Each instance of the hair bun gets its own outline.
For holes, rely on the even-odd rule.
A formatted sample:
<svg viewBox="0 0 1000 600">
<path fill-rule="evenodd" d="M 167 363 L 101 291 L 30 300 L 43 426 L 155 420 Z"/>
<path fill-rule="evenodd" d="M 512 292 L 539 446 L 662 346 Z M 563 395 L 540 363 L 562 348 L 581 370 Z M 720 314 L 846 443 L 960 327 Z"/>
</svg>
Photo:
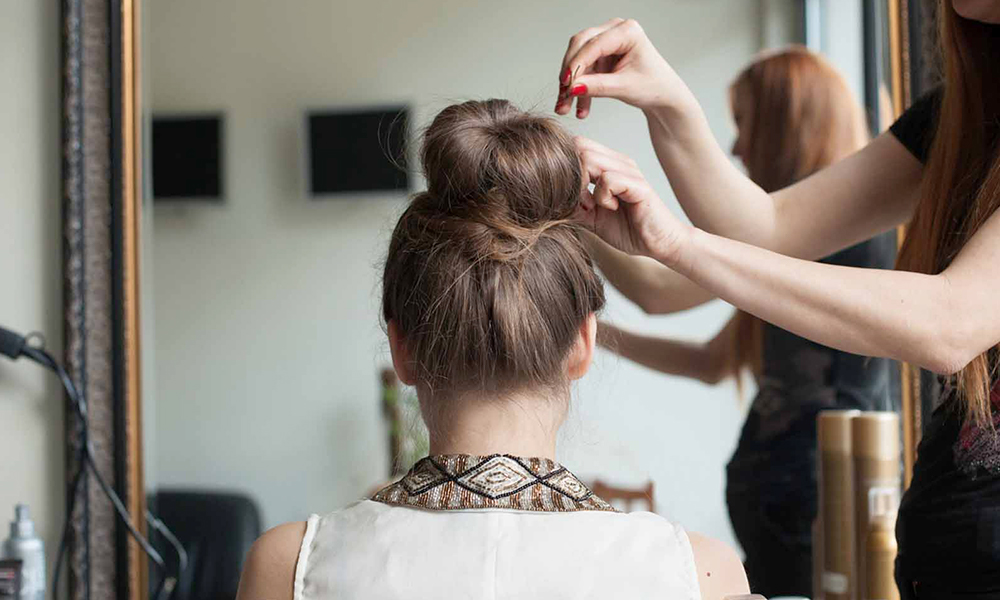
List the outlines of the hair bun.
<svg viewBox="0 0 1000 600">
<path fill-rule="evenodd" d="M 494 99 L 485 101 L 471 101 L 450 106 L 437 115 L 424 134 L 421 157 L 429 194 L 441 213 L 462 217 L 473 213 L 501 217 L 517 225 L 532 228 L 549 221 L 567 219 L 573 214 L 581 187 L 581 173 L 573 142 L 569 135 L 553 120 L 521 111 L 505 100 Z"/>
<path fill-rule="evenodd" d="M 439 392 L 458 393 L 470 390 L 511 391 L 528 387 L 566 385 L 565 358 L 578 337 L 581 324 L 604 305 L 603 287 L 574 225 L 568 222 L 576 207 L 581 181 L 580 164 L 571 138 L 552 120 L 524 113 L 502 99 L 453 105 L 440 113 L 425 132 L 421 158 L 429 189 L 416 195 L 397 223 L 391 239 L 383 277 L 383 318 L 394 323 L 405 339 L 414 376 L 419 383 Z"/>
</svg>

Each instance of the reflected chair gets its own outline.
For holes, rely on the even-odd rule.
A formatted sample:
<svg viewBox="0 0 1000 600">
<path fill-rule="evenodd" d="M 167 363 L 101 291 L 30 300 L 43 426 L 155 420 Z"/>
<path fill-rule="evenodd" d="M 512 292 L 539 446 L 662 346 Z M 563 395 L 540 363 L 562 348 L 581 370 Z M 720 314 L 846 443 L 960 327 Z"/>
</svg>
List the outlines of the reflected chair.
<svg viewBox="0 0 1000 600">
<path fill-rule="evenodd" d="M 235 600 L 244 560 L 252 544 L 261 533 L 261 520 L 257 504 L 246 495 L 230 493 L 217 493 L 200 490 L 160 490 L 148 499 L 150 509 L 175 535 L 188 553 L 188 566 L 181 575 L 171 596 L 171 600 Z M 177 553 L 161 536 L 155 535 L 154 543 L 166 562 L 169 574 L 175 573 L 177 568 Z M 155 565 L 150 565 L 150 588 L 154 590 L 163 575 Z"/>
<path fill-rule="evenodd" d="M 598 479 L 593 482 L 591 489 L 596 495 L 618 508 L 630 512 L 634 503 L 644 504 L 647 511 L 655 513 L 654 490 L 653 481 L 647 481 L 645 486 L 638 488 L 623 488 L 610 485 Z"/>
</svg>

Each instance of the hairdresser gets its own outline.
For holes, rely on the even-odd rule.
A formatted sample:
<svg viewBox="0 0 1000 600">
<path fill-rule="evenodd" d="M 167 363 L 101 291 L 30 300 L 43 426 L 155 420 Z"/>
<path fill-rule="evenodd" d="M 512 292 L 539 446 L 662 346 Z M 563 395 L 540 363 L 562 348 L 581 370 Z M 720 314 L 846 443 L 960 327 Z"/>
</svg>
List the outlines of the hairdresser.
<svg viewBox="0 0 1000 600">
<path fill-rule="evenodd" d="M 939 20 L 945 79 L 939 91 L 917 101 L 889 130 L 855 154 L 787 188 L 769 193 L 739 172 L 713 138 L 699 103 L 634 21 L 615 20 L 574 35 L 559 68 L 561 86 L 572 81 L 555 109 L 561 115 L 575 108 L 580 119 L 588 116 L 593 97 L 613 97 L 644 110 L 657 156 L 678 199 L 694 225 L 684 225 L 665 206 L 630 159 L 593 141 L 579 140 L 580 155 L 595 190 L 582 194 L 579 218 L 608 243 L 625 253 L 653 258 L 718 297 L 763 320 L 817 343 L 855 354 L 899 359 L 941 374 L 946 392 L 922 438 L 911 485 L 904 495 L 897 522 L 898 555 L 895 575 L 903 598 L 997 598 L 1000 590 L 1000 457 L 1000 386 L 996 385 L 1000 335 L 1000 279 L 995 272 L 1000 255 L 1000 159 L 996 150 L 1000 123 L 1000 1 L 939 0 Z M 909 230 L 895 270 L 856 268 L 813 261 L 906 223 Z"/>
<path fill-rule="evenodd" d="M 728 468 L 726 497 L 732 527 L 746 555 L 745 565 L 751 589 L 766 596 L 811 596 L 812 524 L 817 512 L 817 414 L 823 409 L 889 409 L 889 361 L 862 357 L 826 347 L 764 322 L 744 311 L 737 311 L 716 336 L 703 344 L 626 332 L 601 322 L 597 339 L 609 349 L 649 368 L 714 384 L 732 376 L 742 396 L 743 375 L 749 371 L 759 387 Z M 765 191 L 775 192 L 857 151 L 869 141 L 863 111 L 841 75 L 823 58 L 799 46 L 763 55 L 744 68 L 729 88 L 730 106 L 738 135 L 731 153 L 743 162 L 751 180 Z M 650 314 L 674 313 L 711 300 L 713 296 L 687 279 L 652 259 L 624 254 L 589 233 L 586 242 L 608 281 Z M 892 268 L 895 252 L 895 237 L 892 231 L 824 258 L 825 263 L 857 267 Z"/>
</svg>

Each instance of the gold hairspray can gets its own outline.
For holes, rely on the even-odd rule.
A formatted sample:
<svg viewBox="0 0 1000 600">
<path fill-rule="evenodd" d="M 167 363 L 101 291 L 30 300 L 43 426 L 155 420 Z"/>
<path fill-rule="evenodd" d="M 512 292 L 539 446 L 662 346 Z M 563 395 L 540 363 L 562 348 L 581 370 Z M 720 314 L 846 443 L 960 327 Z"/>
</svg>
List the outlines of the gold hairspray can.
<svg viewBox="0 0 1000 600">
<path fill-rule="evenodd" d="M 869 523 L 865 548 L 866 578 L 865 592 L 868 600 L 900 600 L 900 594 L 894 578 L 895 561 L 898 549 L 894 531 L 900 496 L 899 488 L 873 488 L 869 497 Z"/>
<path fill-rule="evenodd" d="M 852 420 L 862 413 L 856 410 L 827 410 L 820 413 L 817 419 L 818 442 L 820 455 L 819 468 L 820 504 L 823 544 L 823 571 L 821 577 L 822 590 L 825 600 L 855 600 L 857 591 L 855 547 L 855 525 L 854 464 L 852 456 Z"/>
<path fill-rule="evenodd" d="M 877 490 L 896 490 L 896 498 L 901 485 L 900 443 L 899 416 L 892 412 L 864 412 L 852 419 L 852 442 L 854 463 L 856 566 L 856 576 L 858 583 L 858 600 L 867 600 L 866 553 L 870 519 L 872 515 L 870 507 L 873 493 Z"/>
</svg>

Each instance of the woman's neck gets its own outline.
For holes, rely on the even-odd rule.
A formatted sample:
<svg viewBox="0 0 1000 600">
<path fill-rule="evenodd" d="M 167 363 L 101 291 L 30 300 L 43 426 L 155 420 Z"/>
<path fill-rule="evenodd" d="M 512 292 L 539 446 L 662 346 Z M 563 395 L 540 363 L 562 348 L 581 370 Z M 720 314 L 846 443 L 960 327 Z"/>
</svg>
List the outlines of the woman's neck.
<svg viewBox="0 0 1000 600">
<path fill-rule="evenodd" d="M 452 454 L 483 455 L 498 454 L 555 459 L 556 441 L 558 430 L 564 420 L 568 404 L 568 396 L 558 397 L 529 393 L 503 397 L 465 395 L 458 398 L 434 398 L 429 394 L 420 393 L 421 405 L 430 433 L 430 455 Z"/>
</svg>

